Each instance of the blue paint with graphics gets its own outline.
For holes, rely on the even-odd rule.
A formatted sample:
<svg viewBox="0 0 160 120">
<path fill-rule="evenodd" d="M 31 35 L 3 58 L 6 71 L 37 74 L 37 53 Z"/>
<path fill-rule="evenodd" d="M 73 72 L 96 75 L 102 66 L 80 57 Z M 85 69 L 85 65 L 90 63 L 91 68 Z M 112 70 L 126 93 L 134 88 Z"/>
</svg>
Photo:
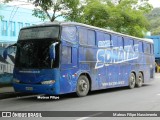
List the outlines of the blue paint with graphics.
<svg viewBox="0 0 160 120">
<path fill-rule="evenodd" d="M 154 56 L 151 48 L 149 53 L 147 45 L 153 46 L 153 42 L 149 41 L 117 33 L 111 32 L 88 26 L 82 24 L 70 23 L 61 23 L 61 34 L 59 52 L 60 57 L 59 60 L 59 67 L 50 69 L 34 69 L 26 70 L 22 71 L 17 68 L 14 69 L 14 78 L 20 80 L 20 83 L 15 83 L 13 84 L 16 91 L 25 92 L 29 92 L 49 94 L 61 94 L 75 92 L 77 87 L 77 82 L 80 75 L 87 75 L 90 83 L 91 90 L 96 90 L 116 87 L 127 86 L 130 84 L 128 82 L 131 72 L 135 72 L 137 78 L 138 72 L 142 72 L 144 76 L 144 82 L 150 81 L 150 78 L 153 78 L 154 74 Z M 51 85 L 43 85 L 39 83 L 46 80 L 55 80 L 55 83 Z"/>
<path fill-rule="evenodd" d="M 16 68 L 15 67 L 13 74 L 13 78 L 18 79 L 16 80 L 20 80 L 20 83 L 17 83 L 13 82 L 13 84 L 15 91 L 20 92 L 27 92 L 50 94 L 58 94 L 60 93 L 60 89 L 59 78 L 60 74 L 59 69 L 44 69 L 40 70 L 38 69 L 24 70 L 20 70 Z M 55 83 L 51 85 L 43 85 L 40 83 L 47 80 L 55 80 Z M 33 90 L 27 90 L 26 87 L 33 87 Z"/>
</svg>

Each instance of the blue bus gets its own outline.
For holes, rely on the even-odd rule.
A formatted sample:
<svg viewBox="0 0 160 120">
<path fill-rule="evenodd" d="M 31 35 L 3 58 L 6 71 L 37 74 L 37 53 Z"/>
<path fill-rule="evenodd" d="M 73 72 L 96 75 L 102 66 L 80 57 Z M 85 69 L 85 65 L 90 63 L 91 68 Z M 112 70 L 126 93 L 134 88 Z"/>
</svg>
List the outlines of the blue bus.
<svg viewBox="0 0 160 120">
<path fill-rule="evenodd" d="M 157 35 L 153 36 L 147 36 L 147 38 L 152 39 L 154 42 L 154 49 L 155 61 L 158 66 L 160 66 L 160 35 Z"/>
<path fill-rule="evenodd" d="M 26 27 L 21 29 L 19 35 L 17 43 L 11 46 L 16 46 L 16 50 L 15 65 L 13 73 L 13 87 L 16 92 L 24 92 L 45 94 L 52 95 L 56 95 L 75 92 L 78 96 L 82 97 L 87 95 L 89 91 L 111 88 L 127 86 L 132 89 L 136 86 L 141 87 L 143 83 L 151 81 L 154 76 L 155 68 L 153 48 L 153 41 L 150 39 L 145 39 L 134 37 L 104 29 L 92 26 L 79 23 L 70 22 L 66 22 L 56 23 L 46 23 L 34 26 Z M 4 52 L 4 59 L 7 54 L 7 48 Z"/>
</svg>

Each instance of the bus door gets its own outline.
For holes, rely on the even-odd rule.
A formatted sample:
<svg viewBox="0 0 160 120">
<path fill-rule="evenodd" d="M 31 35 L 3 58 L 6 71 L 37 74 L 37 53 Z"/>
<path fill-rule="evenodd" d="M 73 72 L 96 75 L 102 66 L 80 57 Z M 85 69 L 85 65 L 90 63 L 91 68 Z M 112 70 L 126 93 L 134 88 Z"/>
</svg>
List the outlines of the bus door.
<svg viewBox="0 0 160 120">
<path fill-rule="evenodd" d="M 60 88 L 62 93 L 65 93 L 74 91 L 76 88 L 76 78 L 75 80 L 77 69 L 77 63 L 78 57 L 77 59 L 78 54 L 77 39 L 76 27 L 72 26 L 64 26 L 66 27 L 62 27 L 61 45 L 60 61 L 60 71 L 61 69 L 60 75 L 61 73 L 60 84 L 61 88 Z"/>
</svg>

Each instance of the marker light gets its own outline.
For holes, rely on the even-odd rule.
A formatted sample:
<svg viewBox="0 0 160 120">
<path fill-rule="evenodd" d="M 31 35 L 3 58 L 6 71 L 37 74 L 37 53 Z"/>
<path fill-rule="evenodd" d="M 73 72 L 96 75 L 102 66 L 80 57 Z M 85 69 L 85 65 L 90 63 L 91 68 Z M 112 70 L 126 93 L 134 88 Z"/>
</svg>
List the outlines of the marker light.
<svg viewBox="0 0 160 120">
<path fill-rule="evenodd" d="M 55 80 L 47 80 L 49 81 L 44 81 L 40 83 L 42 84 L 54 84 L 55 82 Z"/>
<path fill-rule="evenodd" d="M 13 82 L 16 83 L 20 83 L 20 80 L 19 80 L 15 78 L 13 78 Z"/>
</svg>

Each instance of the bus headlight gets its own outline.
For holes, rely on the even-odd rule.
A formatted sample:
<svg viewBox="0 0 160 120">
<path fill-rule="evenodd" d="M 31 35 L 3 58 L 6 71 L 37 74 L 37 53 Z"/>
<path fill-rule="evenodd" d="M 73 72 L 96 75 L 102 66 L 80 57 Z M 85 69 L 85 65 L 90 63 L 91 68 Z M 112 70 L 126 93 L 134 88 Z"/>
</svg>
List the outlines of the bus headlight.
<svg viewBox="0 0 160 120">
<path fill-rule="evenodd" d="M 49 80 L 41 82 L 41 84 L 54 84 L 55 82 L 55 80 Z"/>
<path fill-rule="evenodd" d="M 20 83 L 20 80 L 19 80 L 15 78 L 13 78 L 13 82 L 16 83 Z"/>
</svg>

